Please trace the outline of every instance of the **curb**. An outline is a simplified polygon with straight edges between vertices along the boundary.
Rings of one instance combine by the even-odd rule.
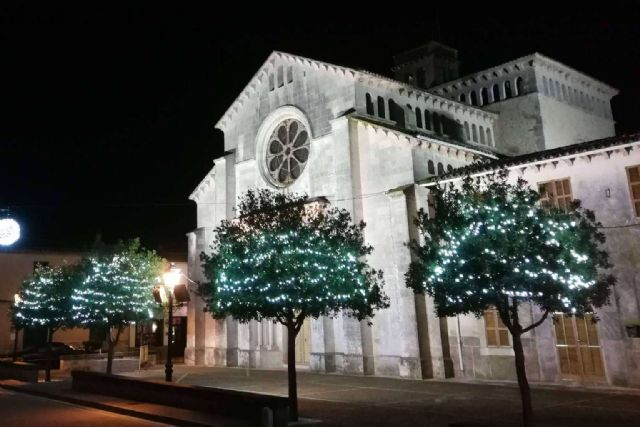
[[[66,396],[62,396],[55,394],[25,388],[6,384],[0,384],[0,387],[12,391],[65,402],[81,406],[88,407],[105,411],[147,420],[157,422],[183,427],[214,427],[214,424],[208,424],[160,415],[137,411],[133,410],[91,401],[84,400]]]

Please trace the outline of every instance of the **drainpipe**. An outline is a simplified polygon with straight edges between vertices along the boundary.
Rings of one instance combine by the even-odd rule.
[[[464,366],[462,352],[462,344],[461,329],[459,315],[456,315],[457,324],[458,346],[459,364],[460,370],[464,377]]]

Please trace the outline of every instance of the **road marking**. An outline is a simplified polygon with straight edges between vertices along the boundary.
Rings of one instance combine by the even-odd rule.
[[[184,378],[188,376],[188,373],[184,373],[186,374],[183,374],[180,378],[175,381],[175,383],[177,383],[181,382]]]

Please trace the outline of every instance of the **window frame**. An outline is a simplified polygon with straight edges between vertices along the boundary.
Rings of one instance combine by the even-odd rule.
[[[498,312],[495,308],[483,310],[483,317],[486,346],[488,348],[512,348],[513,346],[512,340],[508,328],[504,324],[501,319]],[[494,327],[489,328],[487,322],[487,313],[490,313],[494,318]],[[505,345],[501,340],[500,330],[506,331],[506,336],[507,342]],[[489,335],[490,333],[494,334],[495,342],[498,344],[490,344]]]
[[[556,209],[563,210],[566,212],[570,212],[571,202],[574,201],[573,187],[571,181],[571,177],[562,177],[536,183],[539,189],[537,190],[540,195],[540,201],[543,208],[547,211],[552,206]],[[569,199],[567,204],[565,201],[565,207],[561,208],[558,202],[557,190],[556,186],[558,182],[563,182],[567,180],[569,187]],[[552,184],[553,192],[552,198],[548,197],[548,193],[546,190],[546,184]],[[560,196],[564,200],[567,196],[565,193]],[[540,191],[542,186],[545,186],[545,192]],[[564,185],[563,187],[563,193],[564,191]],[[553,204],[550,203],[552,200]]]
[[[635,218],[640,220],[640,208],[636,209],[636,204],[640,205],[640,198],[636,199],[634,197],[633,191],[633,187],[636,186],[640,187],[640,180],[632,183],[631,178],[631,169],[637,169],[640,178],[640,164],[637,165],[633,165],[625,167],[626,175],[629,191],[629,195],[631,204],[631,208]]]

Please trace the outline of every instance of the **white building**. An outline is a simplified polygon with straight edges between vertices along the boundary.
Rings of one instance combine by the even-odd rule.
[[[601,320],[595,327],[560,318],[557,329],[551,319],[526,337],[528,370],[532,380],[553,381],[574,379],[640,387],[640,339],[627,337],[625,325],[640,318],[640,202],[640,184],[635,184],[640,163],[640,135],[615,138],[610,100],[618,91],[584,74],[537,53],[459,79],[457,51],[433,42],[396,57],[395,79],[274,51],[216,125],[225,135],[225,156],[214,160],[214,167],[189,197],[197,203],[197,229],[188,235],[189,273],[193,280],[202,280],[199,253],[210,250],[213,228],[223,219],[233,218],[236,198],[251,188],[271,187],[327,198],[332,204],[350,210],[355,221],[366,221],[365,239],[375,248],[369,263],[385,272],[385,291],[391,299],[391,307],[376,314],[372,326],[347,318],[323,318],[307,322],[298,339],[297,361],[315,371],[414,378],[465,376],[484,378],[515,378],[513,352],[491,313],[479,320],[474,317],[438,319],[428,298],[416,296],[405,285],[404,276],[411,259],[406,243],[417,233],[412,223],[417,209],[424,206],[430,178],[481,161],[484,166],[473,166],[479,174],[502,163],[534,185],[552,180],[569,179],[567,197],[580,198],[608,228],[609,245],[618,280],[611,306],[598,313]],[[282,367],[286,360],[286,331],[271,322],[240,324],[232,319],[216,320],[202,310],[202,300],[193,299],[190,306],[186,360],[191,364],[229,366]]]

